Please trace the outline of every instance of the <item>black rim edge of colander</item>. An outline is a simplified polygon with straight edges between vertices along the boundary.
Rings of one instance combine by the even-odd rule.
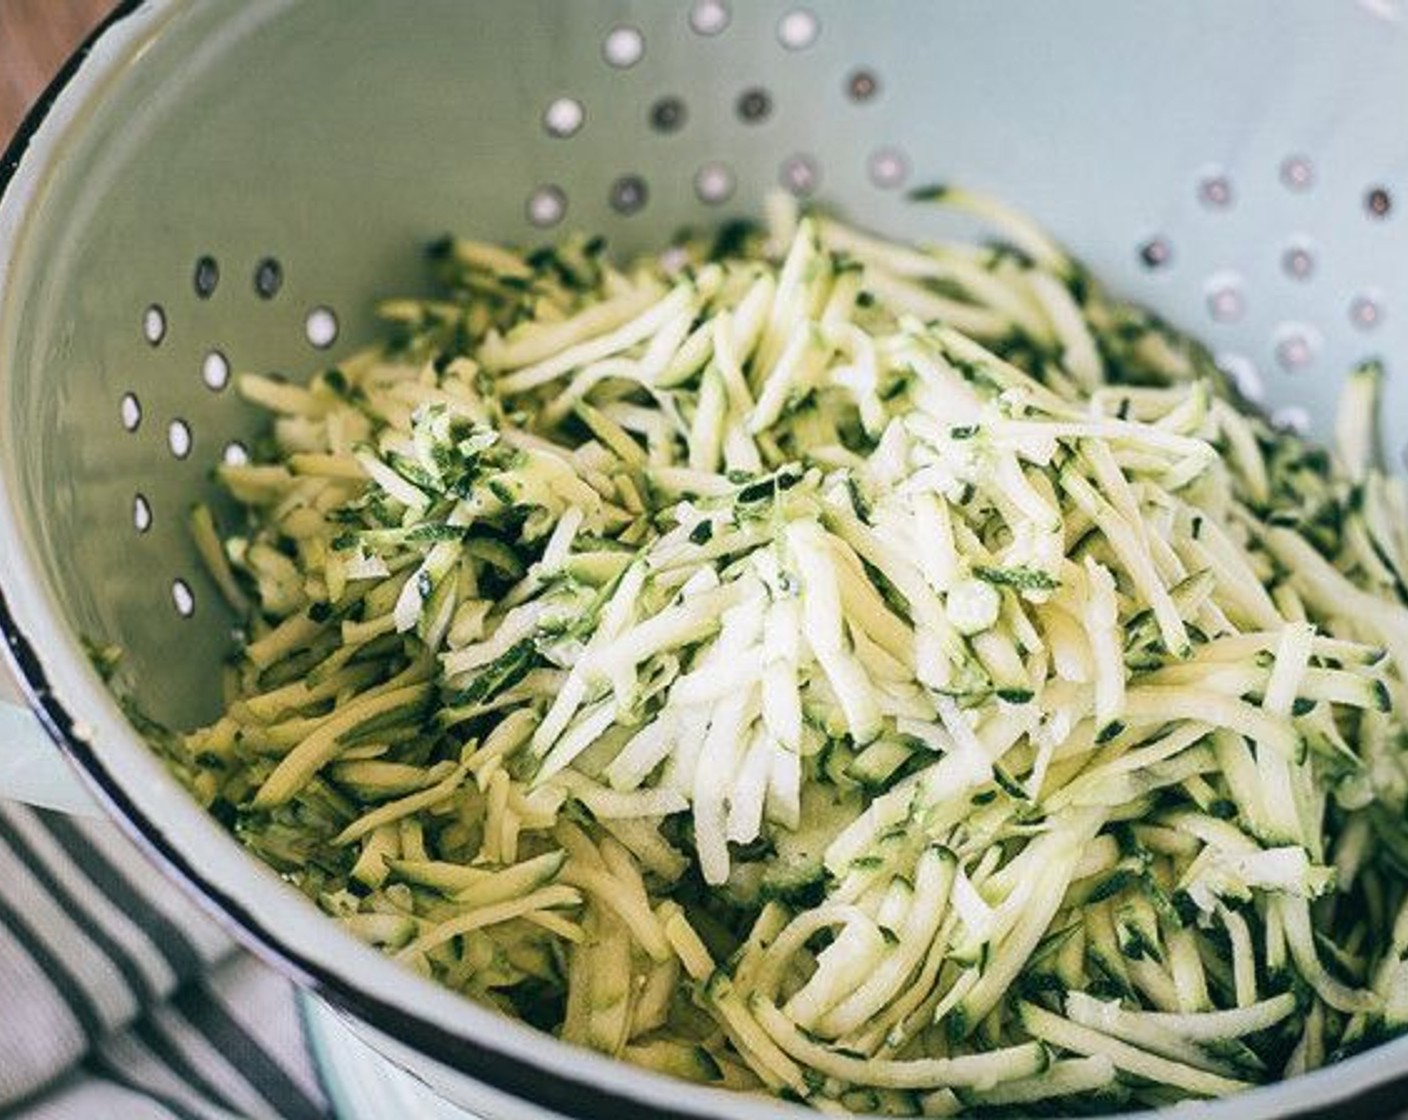
[[[129,17],[145,4],[148,0],[121,0],[68,57],[54,78],[45,88],[22,118],[13,136],[0,154],[0,198],[4,195],[35,133],[46,118],[54,102],[88,57],[96,43],[116,25]]]
[[[480,1043],[352,987],[322,965],[293,951],[237,902],[207,880],[133,803],[84,739],[75,733],[73,718],[55,694],[28,638],[19,627],[0,587],[0,634],[29,704],[50,736],[81,769],[115,825],[160,869],[257,956],[303,986],[432,1058],[497,1090],[568,1115],[603,1120],[728,1120],[723,1113],[661,1108],[632,1096],[619,1094],[582,1080],[568,1078]],[[13,137],[0,154],[0,203],[5,198],[32,141],[60,95],[81,69],[100,39],[148,4],[149,0],[121,0],[71,54],[22,119]]]
[[[80,766],[113,822],[151,860],[260,958],[337,1005],[434,1059],[495,1089],[568,1115],[604,1120],[729,1120],[724,1113],[660,1108],[632,1096],[621,1095],[580,1080],[568,1078],[483,1045],[350,986],[334,972],[290,949],[241,905],[203,877],[133,803],[84,739],[75,733],[73,719],[53,691],[31,643],[18,626],[0,586],[0,634],[29,702],[50,737]],[[0,203],[4,198],[32,140],[56,101],[104,35],[147,4],[149,0],[121,0],[68,58],[25,116],[0,157]],[[1369,1115],[1387,1116],[1401,1107],[1408,1084],[1407,1074],[1365,1087],[1339,1103],[1286,1114],[1288,1120],[1360,1120]]]

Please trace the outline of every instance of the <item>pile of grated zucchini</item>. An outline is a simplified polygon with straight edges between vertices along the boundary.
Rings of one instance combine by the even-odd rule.
[[[254,851],[349,929],[420,972],[573,1043],[700,1082],[861,1111],[927,1116],[1010,1109],[1081,1113],[1215,1096],[1314,1068],[1401,1031],[1408,1016],[1408,525],[1408,497],[1377,456],[1377,364],[1350,375],[1333,454],[1271,425],[1235,397],[1200,346],[1109,293],[1029,221],[973,192],[932,190],[923,197],[976,215],[1000,242],[903,247],[777,203],[766,231],[739,224],[620,270],[593,239],[526,253],[460,239],[431,252],[444,298],[386,303],[387,340],[300,385],[261,375],[238,380],[245,399],[273,413],[271,437],[251,464],[220,467],[230,515],[195,509],[191,529],[215,579],[245,623],[221,718],[170,746],[188,781]]]

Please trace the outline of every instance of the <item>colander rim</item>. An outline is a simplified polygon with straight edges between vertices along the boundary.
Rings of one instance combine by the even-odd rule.
[[[124,784],[97,753],[53,687],[32,642],[13,613],[5,589],[10,557],[0,568],[0,648],[47,733],[78,767],[109,818],[160,872],[216,917],[241,945],[303,987],[420,1054],[515,1099],[586,1120],[652,1120],[671,1116],[689,1120],[734,1120],[741,1106],[756,1115],[804,1115],[808,1112],[781,1101],[761,1101],[688,1084],[574,1047],[544,1034],[542,1060],[533,1060],[493,1044],[493,1031],[453,1029],[403,1004],[389,1001],[348,977],[334,962],[310,958],[259,919],[192,862],[151,816],[135,803]],[[1296,1078],[1273,1082],[1223,1100],[1181,1106],[1178,1113],[1208,1120],[1231,1120],[1251,1108],[1263,1116],[1353,1118],[1388,1112],[1399,1104],[1408,1079],[1408,1039],[1406,1035]],[[138,12],[177,5],[182,0],[121,0],[70,56],[25,116],[0,156],[0,212],[29,154],[32,141],[101,41]],[[559,1074],[549,1060],[556,1054],[570,1055],[579,1076]],[[120,743],[123,750],[146,750],[134,729]],[[614,1092],[608,1082],[634,1081],[639,1092]],[[491,1026],[490,1012],[466,1001],[471,1027],[478,1011]],[[666,1097],[690,1097],[690,1108]],[[212,818],[210,833],[224,832]],[[596,1081],[587,1076],[599,1072],[609,1075]]]

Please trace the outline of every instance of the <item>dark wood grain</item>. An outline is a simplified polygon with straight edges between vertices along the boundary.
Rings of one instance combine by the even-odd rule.
[[[0,0],[0,144],[7,142],[28,108],[44,89],[69,55],[112,7],[113,0]]]

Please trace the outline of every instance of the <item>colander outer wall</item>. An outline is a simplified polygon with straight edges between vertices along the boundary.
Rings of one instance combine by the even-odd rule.
[[[593,1055],[578,1055],[589,1072],[602,1071],[601,1082],[559,1075],[546,1065],[521,1059],[371,994],[323,962],[298,953],[239,902],[217,887],[158,825],[141,812],[120,781],[97,754],[52,686],[32,641],[21,628],[5,595],[4,571],[0,569],[0,647],[47,732],[77,766],[111,818],[165,876],[175,881],[245,946],[305,988],[430,1057],[515,1097],[584,1120],[623,1120],[679,1117],[683,1120],[729,1120],[740,1115],[738,1105],[758,1117],[758,1102],[700,1089]],[[1361,1118],[1397,1112],[1408,1098],[1408,1041],[1407,1037],[1288,1082],[1275,1083],[1222,1101],[1186,1104],[1178,1109],[1180,1115],[1208,1120],[1232,1120],[1239,1116]],[[160,0],[123,0],[68,60],[33,108],[0,158],[0,205],[23,165],[30,143],[71,81],[80,74],[95,45],[138,11],[159,6]],[[610,1082],[627,1077],[649,1090],[634,1096],[611,1090]],[[767,1113],[777,1116],[805,1116],[811,1112],[778,1102]],[[1329,1083],[1349,1080],[1371,1082],[1345,1097]],[[683,1094],[693,1097],[699,1108],[654,1102]],[[542,1040],[546,1053],[576,1051],[546,1036]],[[1374,1084],[1380,1068],[1405,1067],[1395,1078]],[[1296,1099],[1274,1102],[1269,1098],[1287,1095]],[[133,732],[131,748],[143,750]]]

